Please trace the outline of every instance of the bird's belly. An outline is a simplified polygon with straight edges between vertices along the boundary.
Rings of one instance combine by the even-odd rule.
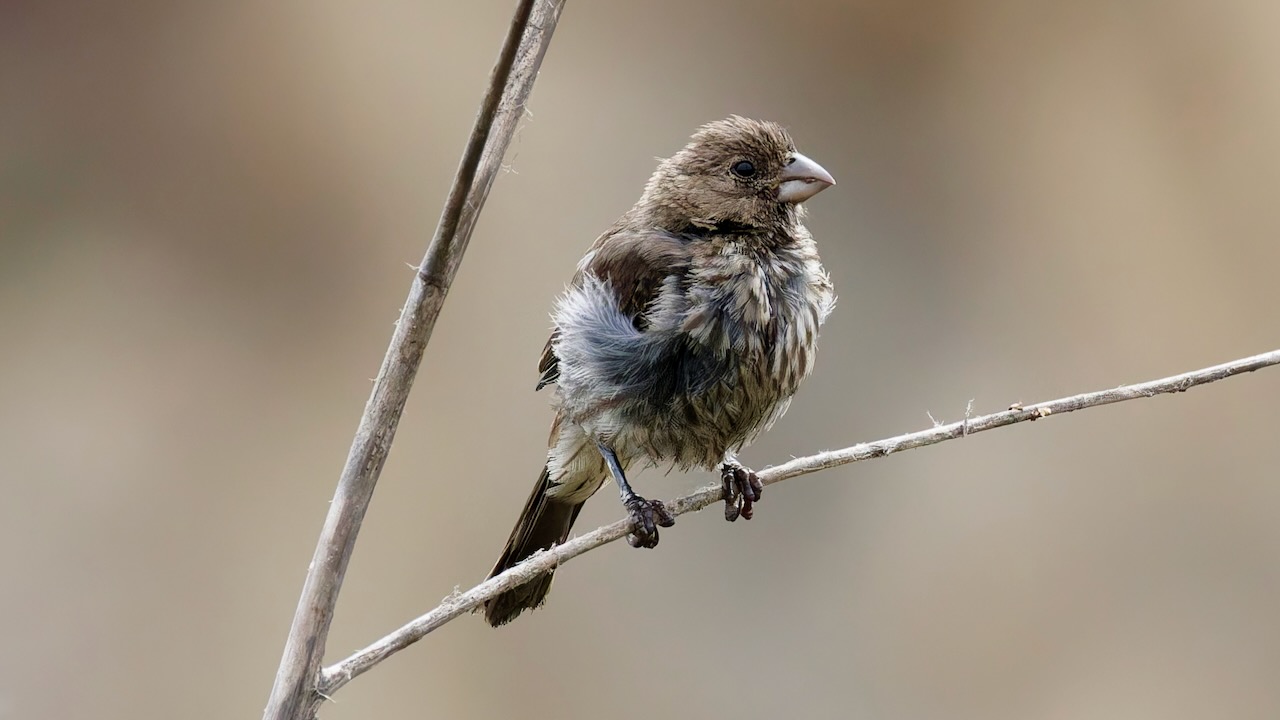
[[[783,414],[804,375],[814,349],[811,345],[799,347],[804,334],[787,333],[784,323],[772,323],[771,327],[754,329],[740,352],[730,352],[718,366],[721,370],[704,385],[673,396],[663,406],[643,408],[620,426],[631,428],[625,443],[657,463],[668,462],[683,468],[697,467],[712,468],[720,463],[727,452],[735,451],[751,441]],[[781,333],[772,327],[784,327]]]

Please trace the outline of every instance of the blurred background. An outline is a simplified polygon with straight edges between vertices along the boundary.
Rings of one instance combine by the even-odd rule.
[[[1025,2],[912,0],[569,3],[523,123],[448,300],[355,552],[328,645],[331,663],[484,578],[543,462],[550,396],[532,392],[551,305],[587,245],[637,198],[650,171],[701,123],[733,113],[779,120],[840,182],[810,203],[810,224],[842,299],[825,330],[817,369],[782,422],[742,456],[754,466],[908,431],[978,412],[1172,374],[1280,347],[1275,274],[1280,264],[1280,5],[1239,0]],[[6,2],[0,11],[0,719],[259,717],[329,499],[416,263],[422,256],[515,2]],[[1272,718],[1280,715],[1280,369],[1176,395],[1092,410],[814,475],[771,489],[752,523],[724,524],[717,510],[681,519],[654,553],[613,544],[566,567],[548,606],[499,631],[465,616],[346,687],[321,712],[326,719],[427,717]],[[674,498],[712,478],[650,471],[636,478],[645,495]],[[609,492],[578,520],[582,532],[622,515]]]

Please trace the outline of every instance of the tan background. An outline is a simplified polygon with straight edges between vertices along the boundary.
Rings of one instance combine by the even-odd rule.
[[[781,120],[840,183],[811,203],[811,224],[841,295],[816,370],[784,421],[744,456],[754,465],[928,426],[926,412],[955,421],[971,397],[977,412],[1169,374],[1280,346],[1275,277],[1280,260],[1280,4],[1240,0],[1139,2],[697,2],[570,3],[520,132],[439,325],[349,571],[328,655],[335,660],[484,576],[537,472],[550,413],[533,387],[550,304],[585,246],[637,197],[656,156],[672,153],[698,124],[733,112]],[[0,13],[0,719],[253,718],[260,714],[326,505],[408,282],[435,220],[513,2],[82,3],[7,1]],[[341,691],[325,718],[1272,718],[1280,716],[1280,371],[1269,371],[1181,395],[1099,409],[812,476],[771,490],[753,523],[728,526],[714,512],[683,518],[651,554],[613,544],[570,565],[546,608],[499,632],[465,617]],[[646,473],[645,493],[670,498],[710,478]],[[588,507],[582,529],[620,517],[611,492]]]

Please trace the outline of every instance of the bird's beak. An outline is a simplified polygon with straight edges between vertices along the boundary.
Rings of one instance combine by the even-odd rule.
[[[802,203],[828,187],[836,184],[834,178],[816,162],[799,153],[792,153],[787,164],[780,175],[780,182],[777,189],[777,199],[782,202],[791,203]]]

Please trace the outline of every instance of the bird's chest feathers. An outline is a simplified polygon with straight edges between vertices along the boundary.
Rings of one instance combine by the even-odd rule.
[[[692,310],[686,319],[684,329],[702,348],[734,356],[740,369],[738,381],[769,386],[789,395],[810,370],[823,299],[820,287],[825,278],[817,262],[800,248],[768,252],[755,252],[729,245],[697,262],[689,291]]]

